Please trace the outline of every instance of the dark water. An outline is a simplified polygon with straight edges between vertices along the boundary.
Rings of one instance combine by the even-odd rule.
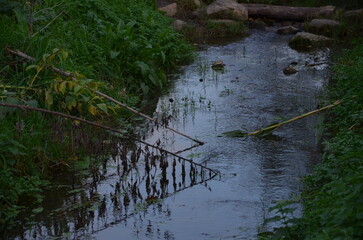
[[[32,227],[24,231],[18,239],[178,239],[196,240],[205,239],[255,239],[264,219],[269,216],[267,209],[277,200],[287,199],[301,190],[300,178],[308,173],[319,158],[317,117],[303,119],[277,129],[270,139],[262,139],[254,137],[230,138],[220,136],[225,132],[240,129],[249,132],[318,108],[319,99],[328,75],[328,64],[319,64],[312,67],[307,65],[326,62],[329,54],[328,50],[312,53],[299,53],[287,47],[290,36],[281,36],[272,31],[261,32],[255,31],[248,38],[228,43],[202,46],[199,57],[193,64],[183,67],[180,74],[171,77],[176,80],[166,95],[161,96],[154,117],[163,117],[169,126],[207,143],[179,154],[219,171],[220,175],[186,161],[143,146],[121,151],[118,156],[106,160],[91,177],[79,180],[70,185],[53,191],[45,202],[44,209]],[[146,141],[174,152],[194,146],[192,141],[161,128],[153,127],[146,136]],[[282,70],[294,61],[299,72],[289,76],[284,75]],[[223,60],[226,65],[223,71],[213,71],[211,65],[214,60]]]

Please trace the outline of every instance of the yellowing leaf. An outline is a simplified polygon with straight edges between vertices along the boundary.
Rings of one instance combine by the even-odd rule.
[[[45,103],[49,106],[51,106],[53,103],[53,98],[49,91],[46,91],[45,96]]]
[[[59,91],[63,94],[65,94],[67,86],[66,88],[66,86],[67,82],[65,81],[63,81],[63,82],[59,84]]]
[[[37,68],[37,65],[31,65],[27,67],[26,70],[27,71],[31,70],[32,69]]]
[[[94,116],[98,114],[98,111],[96,107],[92,105],[90,105],[88,106],[88,110],[93,116],[94,114]]]
[[[63,50],[61,53],[61,57],[62,61],[65,61],[67,58],[69,54],[68,52]]]

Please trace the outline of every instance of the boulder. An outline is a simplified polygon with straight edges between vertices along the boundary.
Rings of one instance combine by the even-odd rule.
[[[186,22],[178,19],[176,19],[173,23],[173,28],[177,31],[181,31],[187,24]]]
[[[291,34],[295,34],[300,30],[295,27],[291,26],[287,26],[285,27],[279,28],[277,31],[277,33],[283,35]]]
[[[177,11],[177,3],[174,3],[170,4],[166,6],[159,8],[160,11],[165,12],[165,15],[169,17],[172,17],[176,15]]]
[[[333,42],[333,39],[331,38],[306,32],[299,32],[291,39],[289,43],[290,47],[297,49],[303,50],[311,48],[322,47],[327,46]]]
[[[233,20],[244,21],[248,19],[248,14],[247,10],[243,5],[238,3],[237,0],[217,0],[206,7],[197,13],[204,15],[205,15],[210,18],[223,19],[228,19]]]
[[[298,72],[298,70],[297,70],[293,67],[291,66],[289,66],[283,69],[283,73],[286,75],[290,75],[294,74]]]
[[[200,8],[202,5],[200,0],[193,0],[193,2],[196,8]]]
[[[232,25],[240,23],[238,22],[233,20],[227,19],[212,19],[207,21],[214,24],[223,25]]]
[[[358,10],[354,10],[346,11],[344,14],[344,18],[349,21],[362,22],[363,22],[363,9],[356,9]]]
[[[249,20],[248,23],[248,27],[251,29],[256,29],[265,30],[265,29],[267,26],[267,24],[263,21],[259,19],[251,19],[253,20]]]
[[[312,22],[306,24],[304,28],[306,29],[304,30],[312,33],[319,34],[320,34],[328,36],[332,36],[334,32],[338,32],[338,27],[340,26],[340,22],[335,20],[327,19],[314,19],[310,21]]]

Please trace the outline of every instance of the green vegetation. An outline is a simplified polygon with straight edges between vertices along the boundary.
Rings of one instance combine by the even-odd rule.
[[[324,154],[322,162],[316,166],[313,173],[304,179],[305,188],[302,195],[302,202],[304,209],[302,218],[291,218],[290,214],[294,211],[293,204],[297,201],[287,201],[279,204],[271,210],[276,210],[281,214],[267,220],[282,222],[283,226],[275,230],[274,234],[265,232],[261,234],[261,239],[314,239],[318,240],[329,239],[363,239],[363,113],[363,41],[357,41],[353,49],[346,52],[339,60],[335,67],[330,89],[330,101],[341,99],[342,103],[334,108],[327,117]]]
[[[170,26],[170,20],[154,10],[153,1],[141,0],[88,0],[78,1],[64,0],[24,1],[0,0],[0,103],[23,105],[41,108],[81,117],[92,121],[103,122],[115,127],[126,129],[127,124],[123,118],[127,113],[114,104],[96,94],[95,91],[101,91],[132,107],[138,104],[143,96],[154,93],[168,85],[164,74],[190,58],[192,49]],[[0,106],[0,232],[17,224],[15,217],[24,210],[25,203],[41,201],[41,189],[53,175],[66,170],[86,156],[108,155],[115,146],[104,146],[104,139],[110,140],[110,136],[103,132],[82,125],[78,122],[61,119],[57,117],[36,112],[26,112]],[[11,50],[18,50],[34,58],[34,61],[12,54]],[[53,70],[57,68],[70,72],[70,77]]]

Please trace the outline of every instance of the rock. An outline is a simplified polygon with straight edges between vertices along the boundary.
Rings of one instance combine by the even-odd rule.
[[[294,68],[290,66],[287,67],[283,69],[283,73],[286,75],[290,75],[294,74],[298,72],[299,71]]]
[[[336,21],[337,20],[325,19],[312,19],[311,22],[305,25],[305,31],[312,32],[310,33],[320,34],[328,36],[332,36],[335,30],[336,33],[337,32],[337,28],[340,26],[340,22]]]
[[[346,11],[344,14],[344,18],[348,20],[348,21],[352,21],[355,22],[353,21],[359,22],[357,21],[363,22],[363,9],[356,9],[358,10],[354,10]]]
[[[220,70],[224,68],[225,65],[223,61],[221,60],[217,60],[216,62],[215,60],[212,64],[212,69],[216,70]]]
[[[193,2],[196,8],[200,8],[202,5],[200,0],[193,0]]]
[[[187,24],[186,22],[182,21],[183,20],[176,19],[173,23],[173,28],[177,31],[181,31]]]
[[[291,34],[295,34],[300,30],[292,26],[287,26],[285,27],[279,28],[277,31],[277,33],[282,35]]]
[[[173,3],[171,4],[170,4],[164,7],[159,8],[160,11],[165,12],[166,16],[172,17],[176,15],[177,11],[177,3]]]
[[[249,20],[248,25],[250,29],[259,29],[264,30],[267,26],[267,25],[264,21],[257,19],[251,19],[253,20]]]
[[[214,24],[225,25],[231,25],[238,24],[238,22],[233,20],[227,19],[212,19],[207,21]]]
[[[198,15],[201,14],[208,16],[206,17],[221,19],[228,19],[235,20],[244,21],[248,19],[248,13],[246,8],[241,4],[237,3],[237,0],[216,0],[216,1],[207,6],[203,9],[200,11],[198,11]]]
[[[333,42],[333,40],[334,39],[323,36],[305,32],[299,32],[291,39],[289,43],[290,47],[297,49],[303,50],[311,48],[327,46]]]
[[[328,6],[316,8],[314,7],[297,7],[283,6],[264,4],[249,4],[245,3],[247,4],[243,4],[248,10],[249,17],[258,18],[263,18],[279,20],[285,20],[304,21],[307,19],[317,18],[320,17],[331,18],[336,14],[337,8],[333,6]]]

